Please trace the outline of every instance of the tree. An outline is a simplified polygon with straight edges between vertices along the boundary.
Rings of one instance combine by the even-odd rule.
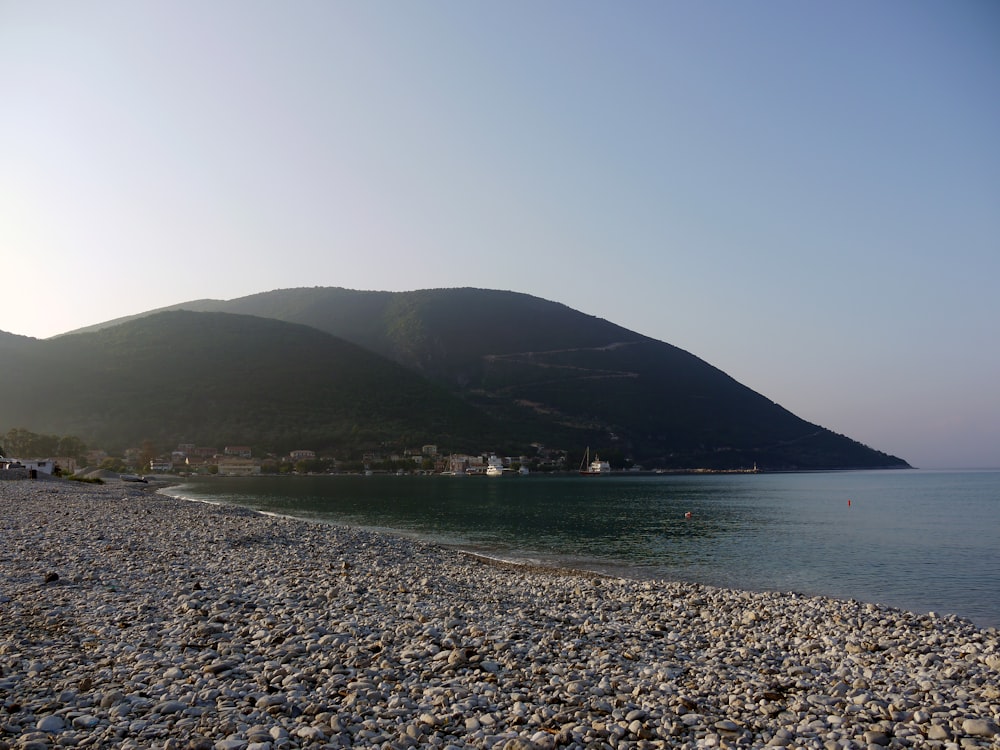
[[[121,473],[127,468],[124,463],[120,458],[112,457],[107,457],[101,462],[100,467],[103,470]]]
[[[28,453],[35,434],[23,428],[12,428],[5,434],[5,442],[12,456],[26,456]]]
[[[318,474],[321,473],[329,473],[332,468],[332,462],[328,459],[307,459],[296,462],[294,466],[295,471],[301,474],[312,473]]]
[[[60,456],[70,457],[79,460],[87,453],[87,445],[79,438],[75,436],[65,436],[58,439],[56,454]]]

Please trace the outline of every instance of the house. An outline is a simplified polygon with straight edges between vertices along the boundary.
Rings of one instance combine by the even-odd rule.
[[[248,446],[225,446],[223,453],[227,456],[235,456],[245,458],[250,458],[252,455],[252,449]]]
[[[6,480],[19,479],[25,479],[29,477],[28,471],[18,459],[10,458],[5,458],[0,455],[0,479]]]
[[[2,468],[19,468],[27,470],[29,472],[40,472],[51,475],[53,474],[56,466],[55,460],[49,459],[4,459],[5,466]]]
[[[173,465],[172,461],[164,460],[163,459],[150,461],[150,472],[169,472],[173,470]]]
[[[449,457],[449,471],[458,474],[484,474],[486,470],[486,465],[483,460],[483,456],[476,456],[461,454],[454,454]]]
[[[182,462],[187,470],[196,472],[201,471],[207,471],[209,466],[214,465],[214,460],[210,458],[195,456],[188,456]]]
[[[290,451],[289,457],[292,461],[307,460],[311,460],[316,458],[316,454],[315,451],[304,449]]]
[[[246,476],[259,475],[261,472],[261,467],[259,463],[249,458],[241,456],[229,456],[225,457],[221,457],[218,462],[218,474],[221,476]]]

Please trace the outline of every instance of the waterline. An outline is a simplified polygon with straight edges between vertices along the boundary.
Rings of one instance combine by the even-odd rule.
[[[982,625],[1000,625],[1000,558],[994,547],[1000,532],[1000,472],[968,473],[910,471],[777,475],[637,477],[621,476],[595,478],[530,476],[526,478],[376,477],[219,478],[194,481],[172,489],[187,496],[206,497],[280,514],[397,533],[508,560],[566,568],[585,569],[623,577],[669,579],[751,590],[792,591],[888,604],[920,612],[935,611],[963,615]]]

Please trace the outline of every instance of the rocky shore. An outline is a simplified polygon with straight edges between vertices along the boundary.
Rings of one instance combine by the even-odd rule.
[[[338,747],[619,748],[937,748],[1000,747],[1000,645],[997,632],[951,616],[919,615],[874,605],[780,593],[751,593],[684,584],[556,574],[488,564],[459,552],[395,537],[176,500],[125,483],[94,486],[58,481],[0,481],[0,750],[69,747],[249,750]]]

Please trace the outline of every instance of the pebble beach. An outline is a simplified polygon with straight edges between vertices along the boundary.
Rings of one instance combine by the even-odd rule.
[[[278,750],[286,748],[757,748],[1000,748],[1000,640],[998,632],[946,614],[916,614],[873,604],[771,592],[747,592],[665,581],[633,581],[580,572],[531,569],[501,564],[411,539],[174,499],[133,483],[84,484],[59,480],[0,481],[0,750],[72,747],[225,750]]]

